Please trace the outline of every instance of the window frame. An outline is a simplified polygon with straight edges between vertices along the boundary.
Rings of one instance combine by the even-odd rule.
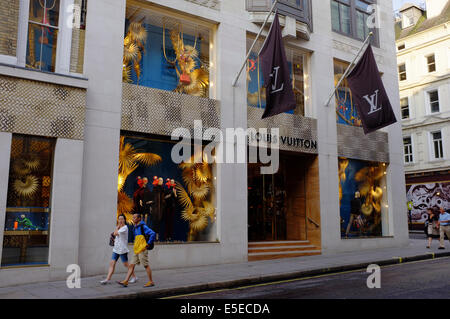
[[[429,132],[430,148],[430,161],[439,161],[444,160],[444,143],[443,139],[444,137],[442,133],[442,129],[438,129],[440,130],[431,131]],[[438,141],[439,149],[441,157],[435,157],[436,153],[435,142]],[[434,134],[437,134],[435,133],[440,133],[440,139],[434,139]]]
[[[425,91],[425,95],[427,110],[427,115],[432,115],[441,113],[440,103],[440,99],[439,88],[430,88]],[[437,96],[437,101],[439,109],[439,110],[435,112],[434,113],[432,109],[431,94],[432,92],[436,92]]]
[[[332,12],[331,7],[333,1],[339,4],[349,6],[350,10],[350,33],[348,34],[339,30],[334,30],[332,25],[331,31],[351,38],[362,42],[366,39],[361,39],[356,35],[357,29],[357,12],[362,12],[366,14],[368,13],[360,9],[356,5],[357,0],[330,0],[330,6],[331,22],[332,20]],[[369,29],[369,32],[373,32],[374,36],[369,41],[374,47],[379,47],[379,33],[376,27],[372,29]],[[371,5],[377,4],[377,0],[360,0],[366,4]],[[350,3],[345,3],[347,1]],[[340,18],[339,21],[340,23]]]
[[[398,64],[398,68],[397,71],[398,69],[399,78],[399,82],[407,81],[407,77],[406,62],[405,62]],[[404,71],[401,72],[400,69],[401,65],[402,66],[404,67]],[[404,74],[404,79],[400,78],[402,77],[402,74]]]
[[[402,120],[406,120],[411,119],[410,108],[410,100],[408,96],[406,97],[400,98],[400,111]],[[402,100],[406,100],[407,101],[407,105],[406,105],[408,111],[408,115],[407,117],[403,117],[403,109],[405,106],[402,106]]]
[[[405,165],[414,164],[414,157],[415,159],[414,152],[414,148],[413,146],[414,144],[412,135],[408,136],[403,136],[403,150],[404,154],[403,155],[404,163]],[[408,138],[410,139],[410,144],[405,144],[405,139],[409,139]],[[406,147],[409,147],[410,152],[406,153],[405,150]],[[409,161],[406,161],[406,159],[408,156]]]
[[[73,13],[66,9],[74,5],[74,0],[60,0],[60,7],[58,21],[58,34],[56,48],[55,68],[54,72],[50,72],[42,70],[29,68],[26,67],[27,51],[29,21],[30,0],[20,0],[18,23],[17,48],[15,57],[0,55],[0,63],[15,65],[30,70],[47,73],[68,75],[76,77],[83,77],[83,74],[70,72],[72,41],[72,28],[69,27],[67,22]]]
[[[431,54],[425,56],[426,68],[427,73],[433,73],[437,71],[436,58],[435,52]],[[431,57],[433,57],[433,61],[434,60],[431,64],[428,59]],[[432,65],[434,66],[434,70],[432,71],[430,71],[430,66]]]

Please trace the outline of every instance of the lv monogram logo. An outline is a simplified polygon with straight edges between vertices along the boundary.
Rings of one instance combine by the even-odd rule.
[[[274,80],[272,85],[270,94],[276,93],[282,91],[284,88],[284,83],[281,83],[281,88],[280,86],[277,90],[277,86],[278,72],[280,68],[279,66],[275,67],[274,68],[274,72],[269,75],[272,77],[274,77]]]
[[[367,114],[371,114],[378,111],[382,109],[382,106],[379,107],[377,106],[378,102],[378,94],[379,90],[377,90],[369,97],[369,95],[366,95],[362,97],[367,100],[367,101],[370,105],[370,110]]]

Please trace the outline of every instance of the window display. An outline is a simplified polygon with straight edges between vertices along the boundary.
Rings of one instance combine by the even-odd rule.
[[[123,81],[129,83],[203,97],[209,97],[210,79],[210,51],[212,47],[210,40],[211,33],[208,28],[183,19],[179,19],[159,14],[149,9],[128,3],[126,13],[126,29],[124,43],[123,72]]]
[[[252,107],[265,108],[265,94],[264,81],[259,59],[257,56],[263,44],[263,40],[258,40],[247,62],[247,104]],[[305,70],[306,54],[298,50],[292,48],[286,47],[286,55],[291,73],[292,86],[296,101],[297,107],[294,111],[287,112],[292,114],[305,115]],[[247,49],[249,49],[254,39],[250,38],[247,38]]]
[[[28,31],[27,62],[27,67],[50,72],[55,72],[56,52],[59,28],[60,0],[30,0]]]
[[[341,235],[343,238],[350,237],[372,237],[383,236],[382,221],[382,215],[387,213],[387,201],[386,196],[382,196],[386,193],[386,163],[369,162],[344,158],[340,157],[338,162],[339,182],[339,193],[341,224]]]
[[[343,124],[353,126],[361,127],[362,123],[360,118],[357,112],[357,109],[353,101],[351,92],[348,86],[347,80],[345,79],[337,89],[335,93],[336,104],[336,108],[337,124]],[[335,87],[338,83],[340,78],[341,78],[349,64],[334,59],[334,81]]]
[[[48,260],[48,248],[50,213],[50,200],[52,179],[51,175],[54,149],[54,140],[45,138],[17,135],[13,135],[11,149],[11,157],[8,187],[6,215],[3,241],[2,266],[34,264],[46,264]]]
[[[205,157],[201,163],[194,163],[193,157],[186,157],[185,162],[178,164],[173,162],[171,158],[171,151],[175,143],[169,140],[142,137],[122,136],[120,142],[118,185],[118,203],[117,216],[124,213],[131,228],[131,217],[133,212],[138,212],[144,215],[144,222],[157,233],[157,241],[180,243],[190,241],[216,241],[216,219],[214,173],[214,166],[208,163]]]

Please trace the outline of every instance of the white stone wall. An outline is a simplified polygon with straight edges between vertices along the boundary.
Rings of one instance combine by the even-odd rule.
[[[413,163],[405,163],[405,173],[411,173],[450,169],[450,47],[450,35],[448,25],[440,25],[417,34],[398,40],[396,45],[405,43],[405,49],[397,52],[397,64],[406,63],[407,80],[400,82],[400,98],[408,98],[410,115],[408,119],[402,120],[403,136],[412,138],[413,148]],[[442,131],[444,158],[439,160],[434,160],[431,132]],[[438,90],[440,113],[431,113],[428,92],[433,90]],[[435,54],[436,72],[428,73],[426,56]]]

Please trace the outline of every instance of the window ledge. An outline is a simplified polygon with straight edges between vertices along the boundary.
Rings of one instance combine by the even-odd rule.
[[[74,76],[55,73],[51,73],[43,71],[30,69],[14,65],[0,63],[0,75],[3,75],[20,78],[42,82],[44,82],[85,89],[89,88],[88,87],[88,79],[81,77]]]

